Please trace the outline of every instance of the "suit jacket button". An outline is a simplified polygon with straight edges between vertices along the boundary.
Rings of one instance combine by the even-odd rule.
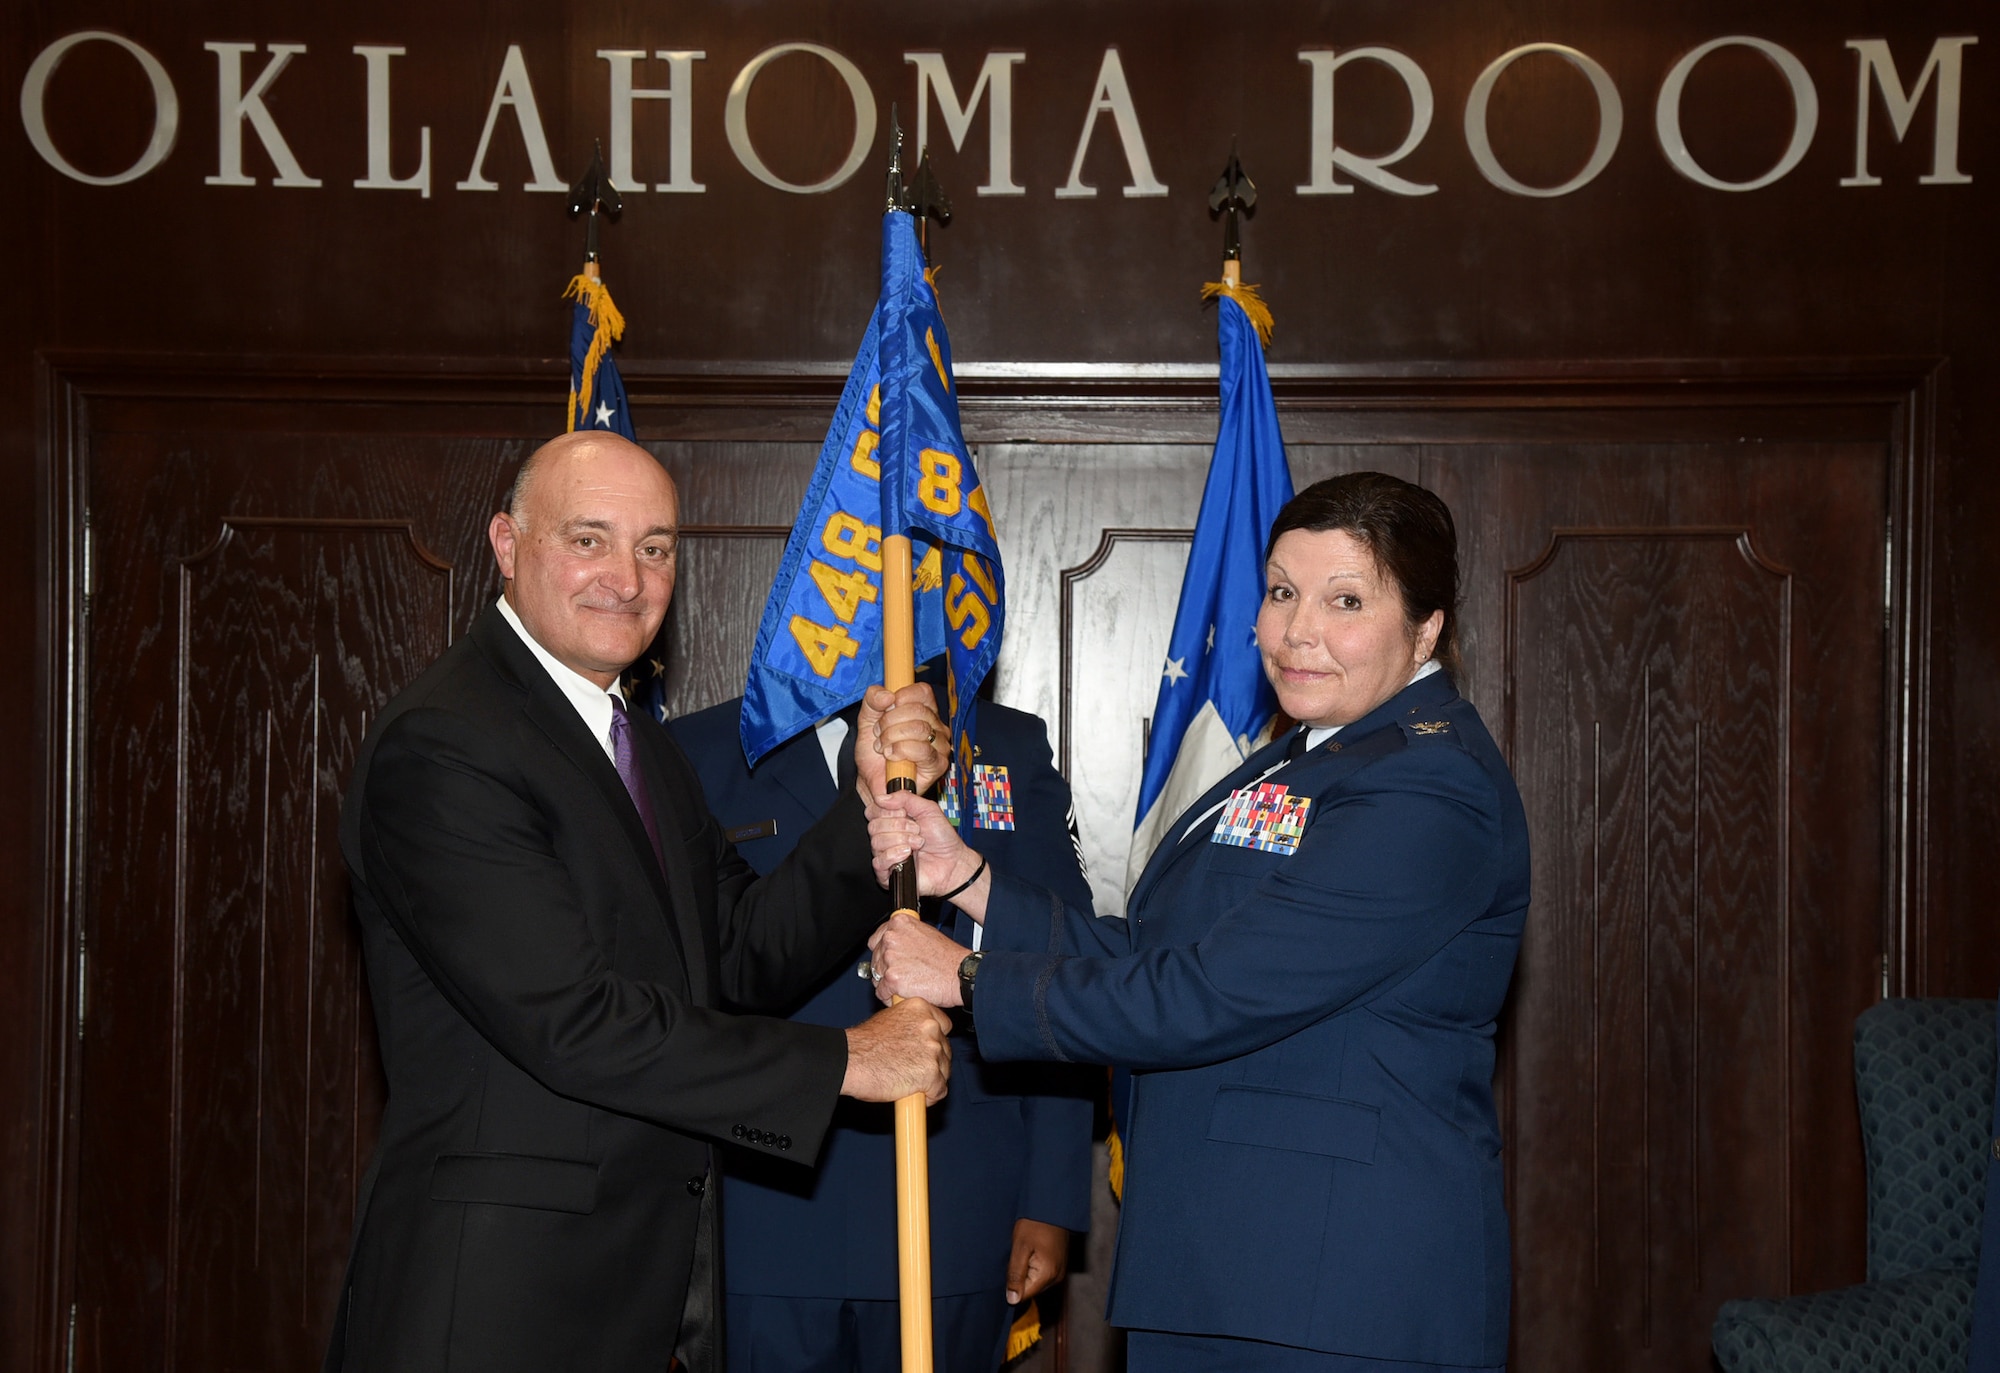
[[[789,1135],[780,1135],[777,1141],[777,1145],[780,1150],[789,1150],[792,1145],[792,1141]]]
[[[747,1133],[746,1127],[741,1124],[737,1124],[732,1128],[732,1133],[735,1138],[742,1139],[746,1137]]]
[[[691,1176],[686,1183],[686,1190],[690,1196],[699,1198],[705,1193],[707,1182],[706,1174]]]

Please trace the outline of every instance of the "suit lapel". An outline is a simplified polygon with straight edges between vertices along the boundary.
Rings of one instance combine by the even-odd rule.
[[[525,693],[524,711],[533,723],[568,760],[590,779],[665,910],[675,906],[667,879],[631,798],[601,743],[591,735],[577,711],[495,607],[489,607],[474,624],[471,636],[500,673]],[[661,788],[655,786],[656,820],[662,824],[662,845],[679,838],[680,829],[668,829],[669,817],[658,805]],[[686,964],[687,948],[677,928],[673,933]]]
[[[816,731],[808,729],[777,747],[759,762],[753,777],[774,782],[788,793],[809,816],[823,815],[837,798],[834,779],[829,773]],[[851,722],[846,745],[851,746],[853,738]]]
[[[714,991],[710,980],[708,942],[700,917],[701,909],[685,856],[686,846],[682,836],[698,830],[706,816],[689,813],[689,805],[700,805],[698,793],[693,798],[667,780],[675,774],[671,739],[665,728],[643,715],[634,719],[634,737],[640,743],[641,774],[650,790],[666,856],[665,877],[669,895],[668,909],[686,960],[690,990],[699,1005],[713,1005]]]

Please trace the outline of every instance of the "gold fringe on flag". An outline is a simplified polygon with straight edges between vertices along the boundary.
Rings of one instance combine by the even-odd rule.
[[[1108,1179],[1109,1187],[1114,1200],[1122,1203],[1122,1193],[1124,1182],[1125,1163],[1122,1142],[1115,1124],[1110,1132],[1107,1140],[1109,1159]]]
[[[1244,311],[1256,330],[1262,345],[1268,347],[1274,328],[1274,318],[1253,284],[1218,281],[1203,284],[1201,295],[1204,301],[1224,295],[1236,302]]]
[[[1043,1333],[1037,1303],[1031,1299],[1010,1328],[1003,1360],[1003,1367],[1017,1360],[1034,1348],[1040,1341]]]
[[[622,338],[625,323],[602,280],[585,274],[580,274],[572,278],[562,298],[585,304],[595,331],[586,356],[581,376],[571,390],[567,430],[575,431],[579,403],[593,394],[596,373],[602,358],[612,343]]]

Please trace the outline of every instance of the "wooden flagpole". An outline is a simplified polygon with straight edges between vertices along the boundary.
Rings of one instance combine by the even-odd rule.
[[[932,1373],[934,1358],[926,1101],[920,1091],[895,1103],[896,1182],[898,1230],[901,1363],[903,1373]],[[915,683],[913,573],[912,544],[907,532],[885,530],[881,543],[883,559],[884,684],[892,691]],[[910,213],[911,205],[902,176],[902,132],[892,109],[891,156],[887,187],[888,209]],[[919,918],[916,866],[912,858],[891,874],[890,894],[894,913]],[[915,765],[891,760],[887,767],[889,791],[916,791]]]
[[[929,1187],[926,1101],[920,1091],[895,1103],[896,1178],[902,1366],[903,1373],[931,1373],[933,1365]],[[893,691],[914,683],[915,677],[911,540],[905,533],[883,537],[884,684]],[[904,863],[892,874],[891,897],[896,913],[919,917],[915,863]],[[915,765],[893,760],[888,763],[889,790],[915,790]]]

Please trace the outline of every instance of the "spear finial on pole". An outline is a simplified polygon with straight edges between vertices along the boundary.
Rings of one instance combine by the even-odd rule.
[[[889,137],[889,164],[886,177],[885,210],[911,212],[911,203],[904,176],[904,136],[899,123],[898,107],[892,103]]]
[[[935,174],[927,147],[920,150],[919,167],[910,192],[911,210],[916,217],[919,243],[924,252],[926,263],[930,261],[928,250],[928,222],[934,218],[942,227],[949,224],[952,212],[951,202]]]
[[[599,279],[599,235],[600,213],[604,218],[616,219],[622,211],[622,201],[616,188],[605,173],[600,142],[593,140],[593,156],[583,175],[571,188],[568,212],[572,219],[583,213],[588,215],[584,275],[593,280]]]
[[[1211,215],[1221,217],[1224,231],[1223,262],[1223,280],[1233,285],[1241,281],[1241,245],[1239,217],[1254,214],[1257,193],[1254,184],[1244,172],[1237,154],[1236,140],[1232,138],[1231,152],[1220,177],[1211,190],[1208,203]]]

